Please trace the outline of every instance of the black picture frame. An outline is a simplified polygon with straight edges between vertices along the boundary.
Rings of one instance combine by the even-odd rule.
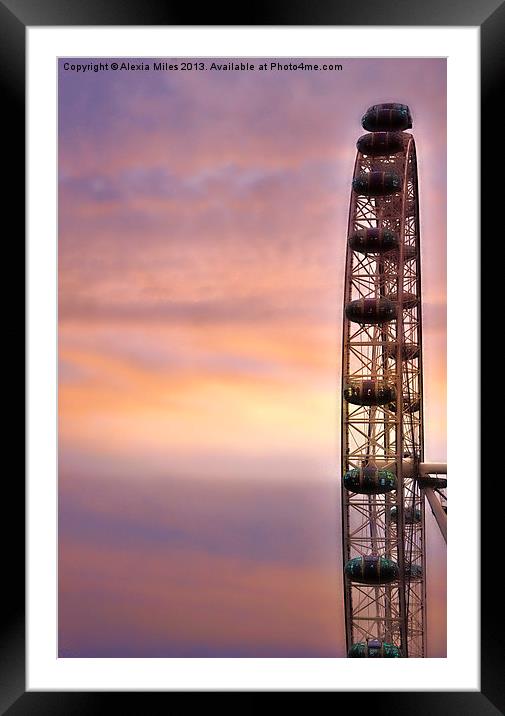
[[[199,7],[153,0],[86,0],[0,0],[0,70],[2,81],[3,114],[7,122],[3,140],[16,149],[14,159],[9,165],[9,181],[3,198],[11,216],[25,216],[25,29],[30,26],[127,25],[280,25],[479,26],[481,34],[481,126],[482,177],[488,189],[481,194],[482,236],[490,236],[486,221],[491,215],[492,187],[501,184],[499,164],[496,160],[496,134],[501,131],[498,110],[505,71],[505,0],[455,0],[443,3],[438,0],[365,1],[345,0],[274,0],[241,7],[210,4]],[[173,704],[171,692],[25,692],[25,489],[21,468],[4,475],[4,504],[11,520],[8,536],[4,536],[4,565],[3,614],[5,622],[0,643],[0,712],[15,716],[23,714],[96,714],[111,709],[157,711],[153,698],[162,699],[164,708]],[[495,612],[502,607],[497,601],[496,583],[497,551],[492,529],[500,522],[502,508],[500,500],[487,500],[483,489],[484,518],[481,522],[481,692],[360,692],[358,709],[371,713],[487,716],[505,713],[504,663],[505,639]],[[22,220],[18,219],[10,242],[14,261],[24,265],[24,243],[21,236]],[[7,329],[22,341],[20,322],[9,313]],[[346,701],[357,707],[356,694],[335,691],[341,709]],[[23,364],[12,364],[11,374],[20,371],[18,386],[25,383]],[[465,593],[462,574],[461,599]],[[460,120],[464,122],[465,110],[463,106]],[[15,402],[22,401],[18,393]],[[496,454],[495,466],[500,464]]]

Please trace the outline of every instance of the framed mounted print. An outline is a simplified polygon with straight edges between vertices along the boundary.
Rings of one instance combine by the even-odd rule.
[[[364,704],[398,710],[499,712],[499,637],[479,610],[479,579],[489,572],[486,529],[479,535],[478,372],[479,158],[479,42],[484,99],[491,100],[497,79],[490,67],[504,13],[427,18],[431,8],[416,9],[414,25],[402,16],[333,12],[262,18],[193,26],[159,8],[140,18],[136,4],[103,10],[47,6],[47,14],[22,3],[7,10],[5,29],[18,46],[12,57],[27,57],[27,503],[26,664],[13,649],[4,658],[12,667],[5,699],[8,714],[102,709],[106,690],[121,698],[152,698],[145,692],[308,691],[359,692]],[[17,484],[11,500],[22,511]]]

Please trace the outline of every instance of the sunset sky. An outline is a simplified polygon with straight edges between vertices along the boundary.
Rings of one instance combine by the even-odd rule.
[[[348,201],[361,115],[373,103],[398,100],[412,109],[419,168],[423,290],[426,459],[446,460],[446,61],[429,60],[333,59],[343,64],[343,72],[74,72],[59,70],[59,656],[232,657],[344,657],[339,467],[341,318]],[[430,513],[428,523],[429,656],[445,656],[445,549]]]

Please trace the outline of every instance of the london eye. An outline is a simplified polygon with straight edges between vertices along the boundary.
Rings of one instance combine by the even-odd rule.
[[[410,110],[405,104],[388,103],[371,106],[361,120],[366,133],[358,139],[350,201],[347,238],[342,341],[342,419],[341,423],[343,556],[344,562],[344,598],[347,652],[349,657],[400,657],[421,658],[427,656],[426,535],[425,504],[429,504],[442,535],[446,538],[446,465],[425,462],[424,449],[422,298],[419,202],[416,151]]]

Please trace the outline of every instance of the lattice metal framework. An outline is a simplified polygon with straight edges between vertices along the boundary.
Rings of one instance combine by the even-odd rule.
[[[401,132],[402,150],[380,155],[357,152],[353,178],[358,181],[373,172],[392,173],[402,180],[396,191],[380,195],[353,189],[351,195],[347,237],[372,229],[392,232],[399,241],[394,249],[378,252],[347,249],[344,300],[342,375],[342,474],[374,467],[395,473],[396,489],[382,493],[353,492],[342,484],[343,540],[344,564],[357,557],[381,556],[398,565],[397,578],[387,583],[362,583],[344,575],[347,647],[375,639],[398,646],[402,657],[424,657],[426,653],[426,572],[424,496],[416,478],[417,467],[423,460],[423,419],[421,277],[418,187],[415,141],[411,133]],[[362,302],[370,308],[385,300],[395,305],[393,319],[373,322],[349,320],[345,309],[357,299],[374,299]],[[361,404],[346,399],[353,391],[363,399]],[[380,392],[382,400],[375,399]]]

